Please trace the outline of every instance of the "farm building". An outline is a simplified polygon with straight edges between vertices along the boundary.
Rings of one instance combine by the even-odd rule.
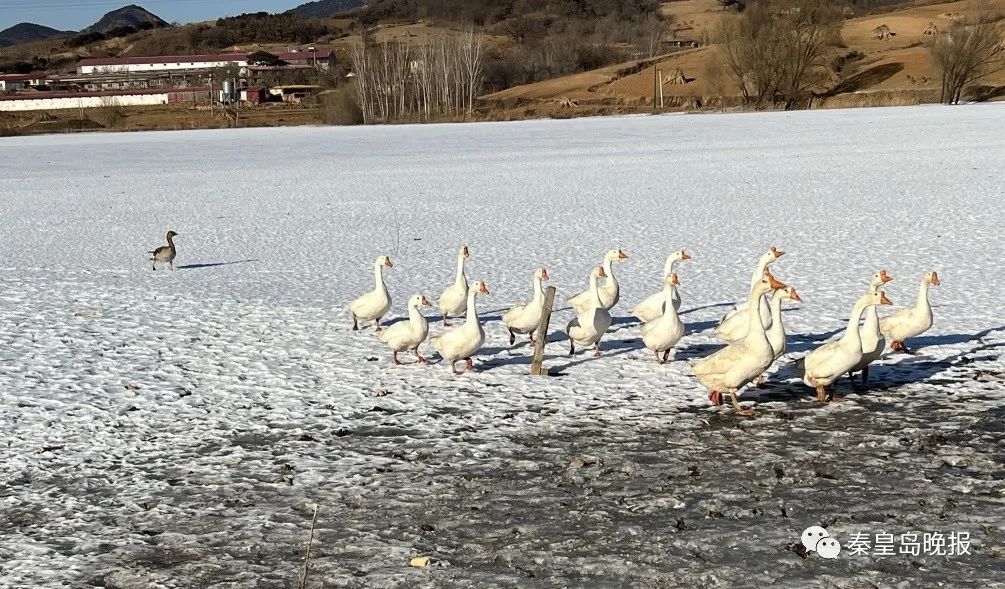
[[[268,92],[272,97],[279,98],[284,102],[294,104],[300,104],[306,97],[315,93],[320,89],[320,86],[314,85],[300,84],[302,85],[293,85],[277,86],[269,88]]]
[[[45,85],[47,76],[43,73],[31,73],[29,74],[8,74],[0,75],[0,91],[11,92],[24,90],[28,88]]]
[[[163,89],[133,90],[117,92],[35,92],[4,96],[0,96],[0,111],[24,111],[90,108],[113,106],[139,106],[160,105],[190,102],[208,102],[209,88]]]
[[[226,54],[213,54],[169,56],[88,58],[80,61],[77,68],[78,74],[85,75],[123,73],[147,73],[152,72],[213,69],[235,65],[245,69],[248,65],[248,55],[244,53],[228,53]],[[279,53],[277,57],[290,65],[323,69],[329,69],[334,66],[335,59],[334,52],[329,49],[310,51],[295,51]]]
[[[226,67],[234,65],[243,68],[247,66],[247,55],[242,53],[226,54],[142,57],[100,58],[90,58],[81,60],[78,64],[77,70],[80,75],[119,73],[141,73],[158,71],[212,69]]]
[[[266,95],[265,89],[261,88],[248,88],[240,91],[240,99],[245,102],[252,104],[259,104],[265,101]]]
[[[306,66],[319,68],[325,70],[333,68],[335,64],[335,56],[333,51],[329,49],[320,49],[312,51],[309,50],[305,51],[299,51],[285,52],[277,54],[278,58],[292,66]]]

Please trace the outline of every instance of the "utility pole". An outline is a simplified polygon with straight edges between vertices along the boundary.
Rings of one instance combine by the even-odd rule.
[[[654,74],[653,97],[653,109],[655,110],[657,107],[657,88],[659,80],[659,73],[654,64]]]

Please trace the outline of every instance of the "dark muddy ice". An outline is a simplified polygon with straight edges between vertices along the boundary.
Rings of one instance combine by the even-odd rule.
[[[108,587],[297,587],[315,506],[319,506],[307,584],[311,587],[986,587],[1001,586],[1005,516],[1003,396],[999,357],[984,353],[943,361],[916,359],[914,369],[938,372],[923,384],[898,383],[896,376],[879,370],[878,387],[829,406],[819,407],[806,388],[789,382],[762,391],[756,419],[711,410],[697,402],[682,409],[661,412],[657,394],[626,389],[617,405],[588,404],[574,423],[546,404],[515,397],[512,410],[471,411],[456,430],[443,429],[462,408],[444,408],[440,425],[400,407],[393,392],[378,392],[350,425],[325,425],[323,418],[300,424],[263,422],[261,427],[227,429],[222,422],[216,437],[193,436],[187,449],[139,449],[132,457],[96,456],[84,479],[60,463],[61,448],[50,448],[51,470],[30,476],[8,473],[0,519],[5,539],[16,539],[21,550],[51,550],[66,557],[70,570],[18,572],[37,586]],[[915,533],[969,533],[969,555],[851,554],[846,548],[853,534]],[[823,526],[846,547],[835,560],[800,550],[800,533],[810,525]],[[516,428],[506,425],[528,411],[537,418]],[[428,568],[408,567],[415,556],[429,556]],[[6,540],[3,560],[17,559]]]

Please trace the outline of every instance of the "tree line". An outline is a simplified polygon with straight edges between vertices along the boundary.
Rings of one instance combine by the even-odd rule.
[[[481,94],[484,77],[484,40],[481,34],[471,29],[459,35],[445,36],[434,42],[417,46],[397,42],[371,43],[365,35],[350,48],[355,98],[364,123],[404,120],[418,120],[427,121],[436,118],[465,116],[472,114],[475,99]]]

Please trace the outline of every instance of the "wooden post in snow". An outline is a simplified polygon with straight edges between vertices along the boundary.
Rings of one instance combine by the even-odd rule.
[[[659,83],[659,106],[661,110],[664,108],[664,104],[663,83],[662,73],[661,69],[657,69],[657,79]]]
[[[659,74],[658,69],[654,66],[654,82],[653,89],[654,93],[653,100],[653,109],[656,110],[657,108],[657,92],[658,92],[657,88],[659,83]]]
[[[534,352],[530,372],[531,375],[548,375],[547,369],[542,366],[552,310],[557,289],[553,286],[549,286],[545,292],[545,297],[542,318],[537,331]]]

